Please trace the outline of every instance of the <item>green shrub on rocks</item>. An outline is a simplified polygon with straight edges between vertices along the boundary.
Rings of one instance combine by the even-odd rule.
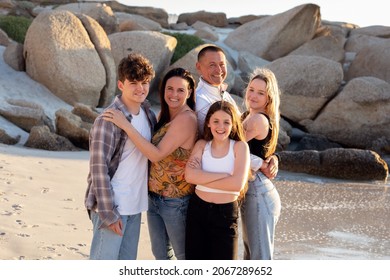
[[[177,39],[177,45],[175,51],[171,60],[171,64],[172,64],[181,58],[191,50],[200,45],[204,44],[203,40],[196,36],[183,33],[175,33],[165,32],[164,34],[174,37]]]
[[[32,20],[24,17],[12,16],[7,15],[5,16],[0,16],[0,29],[7,33],[8,36],[15,41],[20,43],[23,44],[27,30],[32,22]]]

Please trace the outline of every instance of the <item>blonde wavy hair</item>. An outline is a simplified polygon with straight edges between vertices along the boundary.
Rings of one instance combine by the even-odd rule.
[[[280,114],[279,108],[280,104],[280,98],[281,92],[279,88],[277,80],[273,72],[266,68],[257,68],[250,74],[249,81],[247,87],[245,90],[246,93],[250,84],[253,80],[258,79],[263,80],[266,84],[266,90],[268,102],[267,102],[265,110],[265,114],[267,114],[270,120],[271,137],[270,140],[265,148],[266,150],[265,157],[267,158],[275,152],[277,147],[279,130]],[[245,97],[245,105],[248,111],[249,107],[247,103]],[[248,112],[245,112],[243,116],[245,118]]]

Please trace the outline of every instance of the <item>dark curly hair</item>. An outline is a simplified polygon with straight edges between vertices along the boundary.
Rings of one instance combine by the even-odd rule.
[[[123,58],[120,62],[118,66],[118,79],[123,83],[126,79],[130,81],[150,81],[155,77],[155,72],[152,65],[149,60],[140,54],[136,53],[130,53],[128,56]]]

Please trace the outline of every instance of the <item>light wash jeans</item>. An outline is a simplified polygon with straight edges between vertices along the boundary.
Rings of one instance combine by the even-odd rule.
[[[137,257],[138,245],[140,233],[141,213],[134,215],[125,215],[121,216],[123,224],[123,231],[122,229],[123,236],[118,235],[108,228],[100,228],[102,222],[98,215],[95,211],[91,211],[91,218],[93,225],[93,236],[90,253],[90,260],[135,260]]]
[[[176,259],[181,260],[185,260],[185,233],[187,212],[189,201],[191,195],[180,198],[170,198],[161,196],[150,192],[149,195],[149,203],[147,217],[151,246],[154,257],[158,260],[172,260]]]
[[[254,181],[249,181],[248,190],[241,206],[242,229],[244,245],[244,260],[269,260],[273,259],[275,229],[281,210],[281,203],[279,195],[273,183],[261,172],[257,172]]]

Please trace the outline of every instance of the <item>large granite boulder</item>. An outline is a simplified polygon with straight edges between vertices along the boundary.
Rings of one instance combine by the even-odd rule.
[[[26,71],[30,77],[44,85],[53,93],[71,105],[78,102],[94,106],[103,105],[100,99],[109,100],[115,85],[111,80],[115,72],[114,65],[112,55],[110,51],[110,43],[104,31],[96,21],[84,15],[79,14],[80,18],[67,11],[46,11],[39,14],[33,21],[27,32],[24,47],[24,55],[26,62]]]
[[[75,14],[83,14],[87,15],[97,21],[107,34],[118,32],[119,28],[116,17],[110,6],[109,6],[104,3],[69,3],[71,4],[62,5],[57,7],[56,10],[62,10],[69,11]]]
[[[18,71],[25,71],[25,61],[23,55],[23,45],[14,41],[9,43],[3,54],[4,61],[15,70]]]
[[[115,13],[116,12],[121,12],[125,13],[138,15],[143,16],[152,20],[159,23],[163,28],[169,28],[168,19],[168,13],[164,9],[152,7],[130,6],[124,5],[117,1],[106,1],[105,4],[109,5]]]
[[[28,138],[24,146],[31,148],[38,149],[54,151],[75,151],[80,150],[73,145],[70,140],[62,136],[56,134],[50,131],[50,130],[47,126],[41,125],[43,126],[35,126],[32,128]]]
[[[6,32],[4,32],[1,28],[0,31],[0,45],[7,46],[8,46],[8,45],[10,42],[11,41],[8,36]]]
[[[390,84],[382,80],[372,77],[361,77],[351,80],[337,96],[331,100],[314,121],[307,121],[303,123],[310,133],[320,134],[324,135],[331,140],[349,147],[362,148],[370,148],[373,142],[382,137],[390,138]]]
[[[352,62],[346,75],[346,80],[350,80],[357,77],[370,76],[379,78],[390,83],[390,40],[387,39],[360,50],[357,54],[355,58]]]
[[[278,153],[282,159],[279,166],[281,170],[303,173],[327,177],[350,180],[377,180],[386,181],[389,172],[387,163],[375,152],[369,150],[349,149],[335,148],[322,151],[309,150],[299,151],[283,151]]]
[[[161,31],[162,29],[161,25],[159,23],[140,15],[117,12],[115,14],[118,20],[119,26],[119,30],[120,32],[129,31],[139,30],[144,31]]]
[[[281,90],[281,114],[294,122],[299,123],[306,119],[314,119],[323,106],[335,95],[343,80],[343,70],[340,63],[325,58],[313,56],[289,55],[288,56],[278,59],[265,66],[274,72]]]
[[[152,80],[150,92],[154,92],[157,91],[158,85],[158,78],[162,76],[163,71],[168,68],[174,51],[178,41],[174,37],[153,31],[128,31],[126,32],[122,32],[109,35],[109,39],[111,43],[113,58],[114,56],[115,65],[118,66],[120,60],[132,52],[136,52],[140,53],[150,60],[156,73],[156,78]]]
[[[27,101],[23,100],[15,99],[10,99],[5,103],[1,104],[0,109],[0,115],[7,119],[9,121],[21,128],[27,132],[29,132],[33,126],[49,124],[50,122],[45,114],[43,109],[41,105]]]
[[[190,13],[184,13],[180,14],[178,18],[177,23],[181,23],[184,22],[188,25],[193,25],[195,22],[200,21],[204,22],[210,25],[217,27],[226,27],[228,24],[227,18],[225,13],[217,13],[209,12],[202,10],[203,11],[199,11]]]
[[[89,149],[89,132],[92,126],[92,124],[88,122],[84,122],[80,117],[70,112],[65,109],[61,109],[56,112],[56,133],[68,139],[77,147],[87,150]]]
[[[325,28],[329,31],[322,34],[305,43],[290,53],[289,55],[295,55],[318,56],[323,57],[337,62],[341,62],[344,60],[345,54],[344,46],[346,41],[345,35],[340,27],[333,27],[329,26]]]
[[[320,15],[320,7],[313,4],[304,4],[282,13],[272,16],[266,17],[256,20],[251,21],[239,27],[230,33],[224,41],[230,47],[239,51],[248,51],[264,59],[271,61],[286,55],[303,44],[311,40],[314,36],[321,22]]]

